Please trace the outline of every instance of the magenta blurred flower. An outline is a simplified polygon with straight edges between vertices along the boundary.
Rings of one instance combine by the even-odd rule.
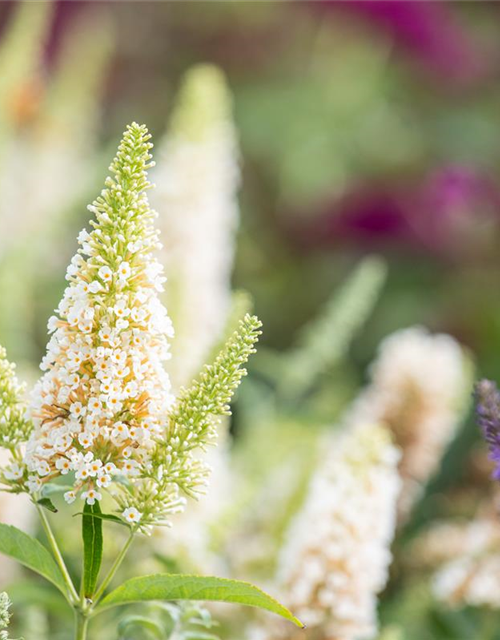
[[[347,243],[372,250],[389,245],[396,246],[417,246],[419,242],[418,234],[412,226],[411,219],[401,197],[387,187],[371,186],[347,195],[339,201],[327,202],[322,209],[318,211],[313,222],[308,223],[306,229],[301,228],[297,230],[296,237],[299,243],[308,247],[323,247]],[[293,216],[293,219],[305,219],[300,216]]]
[[[459,248],[464,244],[482,243],[481,230],[485,224],[491,232],[492,227],[498,230],[500,219],[500,194],[493,180],[485,174],[470,167],[458,165],[448,165],[434,172],[424,184],[416,201],[418,212],[418,225],[423,235],[433,237],[438,248],[453,250]]]
[[[385,185],[366,186],[345,196],[339,200],[327,202],[316,214],[314,221],[306,224],[307,230],[299,229],[296,237],[300,243],[309,246],[329,246],[347,242],[354,245],[374,250],[388,248],[408,249],[443,254],[459,253],[483,246],[492,236],[492,231],[500,232],[500,193],[493,181],[485,174],[470,167],[458,165],[447,165],[434,171],[420,184],[394,183]]]
[[[458,21],[451,8],[453,4],[428,1],[410,0],[328,0],[318,3],[324,8],[354,11],[380,26],[390,33],[396,42],[410,50],[434,70],[455,81],[467,82],[483,75],[486,69],[486,59]]]

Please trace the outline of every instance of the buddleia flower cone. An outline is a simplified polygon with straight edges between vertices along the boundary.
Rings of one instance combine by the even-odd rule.
[[[395,528],[396,502],[400,487],[397,466],[400,452],[393,446],[388,430],[383,426],[361,425],[356,428],[324,442],[322,449],[324,457],[312,479],[306,499],[291,525],[279,561],[278,581],[284,601],[297,612],[303,622],[307,625],[308,637],[314,640],[362,640],[375,638],[377,630],[377,594],[385,587],[391,556],[390,548]],[[265,629],[259,637],[270,639],[289,638],[289,630],[278,622],[273,629]]]
[[[445,334],[432,334],[420,326],[394,332],[380,344],[378,356],[370,368],[370,382],[357,398],[346,419],[349,426],[368,422],[386,424],[390,429],[396,443],[402,452],[399,468],[403,481],[403,486],[399,502],[399,515],[401,522],[406,519],[413,505],[421,494],[425,485],[437,468],[447,446],[456,433],[461,421],[472,384],[472,367],[462,348],[454,338]]]
[[[46,371],[33,392],[27,415],[35,426],[26,450],[27,486],[35,494],[51,479],[66,475],[74,484],[64,497],[70,504],[80,495],[90,506],[101,500],[104,488],[110,490],[124,519],[146,531],[154,524],[164,524],[169,515],[183,509],[186,496],[197,496],[205,491],[209,469],[197,453],[216,441],[218,417],[229,413],[229,402],[245,371],[243,366],[252,352],[260,331],[260,321],[249,316],[244,318],[212,365],[205,367],[193,385],[174,398],[164,363],[170,357],[169,340],[173,335],[172,324],[159,296],[163,289],[163,269],[152,252],[159,247],[158,234],[153,224],[157,214],[149,207],[146,191],[150,187],[146,170],[152,166],[150,137],[145,127],[134,123],[128,127],[111,166],[105,189],[89,208],[95,215],[91,233],[84,229],[79,236],[80,248],[68,268],[66,277],[69,283],[56,314],[49,319],[48,328],[52,334],[41,367]]]
[[[237,192],[240,177],[236,133],[231,116],[231,97],[223,74],[216,66],[199,64],[187,73],[180,90],[167,134],[161,144],[158,164],[151,176],[157,187],[151,199],[159,214],[158,224],[161,230],[164,246],[160,258],[169,275],[169,286],[165,295],[176,331],[172,346],[173,360],[167,365],[175,390],[188,383],[196,376],[216,345],[221,339],[230,313],[231,293],[230,283],[238,218]]]

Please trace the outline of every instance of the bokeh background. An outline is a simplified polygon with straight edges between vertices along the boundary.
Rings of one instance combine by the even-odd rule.
[[[46,345],[46,322],[63,293],[65,267],[76,250],[75,237],[88,218],[86,206],[100,190],[108,162],[127,122],[145,122],[158,142],[163,137],[183,76],[195,64],[210,62],[222,68],[233,97],[233,116],[239,140],[241,175],[239,194],[240,217],[232,280],[234,289],[247,290],[264,325],[261,359],[252,365],[246,393],[242,389],[231,428],[234,443],[270,438],[264,445],[238,448],[237,466],[259,478],[262,449],[275,441],[278,458],[292,457],[299,446],[310,452],[316,431],[336,422],[368,377],[368,368],[383,337],[414,324],[451,335],[461,343],[479,375],[500,379],[500,261],[500,82],[500,4],[493,2],[348,1],[344,2],[55,2],[43,13],[39,3],[28,3],[30,29],[14,34],[20,3],[0,2],[0,51],[17,37],[20,44],[0,59],[0,341],[30,380]],[[366,256],[378,256],[387,267],[387,278],[365,322],[358,329],[346,356],[327,372],[317,393],[305,404],[276,391],[267,375],[278,358],[293,346],[302,328],[319,316],[329,300]],[[421,567],[408,566],[402,550],[381,609],[382,627],[388,627],[387,638],[492,639],[497,626],[494,608],[450,609],[428,597]],[[490,495],[489,465],[470,414],[453,440],[397,544],[406,551],[430,522],[458,514],[472,518],[477,501]],[[277,429],[252,431],[248,424],[259,419],[270,421],[270,403]],[[290,482],[284,471],[275,484]],[[258,527],[270,527],[261,513]]]
[[[423,323],[434,329],[450,331],[473,348],[486,374],[494,375],[498,340],[497,299],[491,292],[497,277],[499,127],[497,109],[500,56],[498,44],[498,4],[494,3],[353,2],[227,3],[124,2],[110,3],[59,2],[43,48],[37,76],[48,77],[59,63],[65,35],[93,13],[109,30],[109,45],[100,96],[97,137],[100,148],[112,150],[127,121],[145,121],[155,137],[164,131],[181,76],[193,63],[214,62],[225,71],[234,99],[234,115],[240,138],[243,177],[240,191],[241,223],[234,283],[251,291],[266,328],[263,340],[273,346],[286,347],[296,329],[312,316],[360,254],[378,252],[390,262],[389,283],[369,328],[358,342],[357,354],[366,360],[383,334],[407,324]],[[40,77],[19,91],[16,104],[18,127],[27,127],[42,96]],[[69,239],[57,250],[71,257],[73,232],[86,220],[87,212],[80,205],[63,218]],[[0,17],[4,39],[17,3],[2,2]],[[61,293],[44,284],[43,296],[50,300],[43,312],[52,307]],[[18,359],[24,346],[9,336],[3,340]],[[39,356],[46,342],[42,323],[36,345]],[[40,279],[50,278],[49,264],[38,264]],[[102,167],[88,193],[93,194],[105,171],[106,159]],[[78,175],[68,175],[66,180],[79,183]]]

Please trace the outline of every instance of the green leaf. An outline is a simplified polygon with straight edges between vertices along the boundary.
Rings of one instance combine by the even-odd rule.
[[[80,512],[76,513],[73,517],[81,515],[86,517],[95,518],[102,520],[107,520],[126,527],[130,529],[130,525],[118,516],[111,514],[106,514],[101,512],[97,513],[96,512],[92,513],[88,513],[84,512]]]
[[[65,485],[54,483],[48,483],[43,486],[42,491],[42,496],[47,497],[57,494],[64,493],[73,489],[74,487],[70,485]]]
[[[120,637],[125,636],[131,627],[142,627],[161,640],[165,637],[164,630],[157,622],[142,616],[129,616],[119,621],[118,630]]]
[[[65,583],[62,575],[54,560],[48,550],[39,541],[13,526],[0,523],[0,552],[15,559],[22,564],[45,578],[52,583],[67,597],[67,593]]]
[[[59,511],[58,510],[55,506],[50,499],[45,497],[38,500],[37,503],[49,511],[53,513],[57,513]]]
[[[95,590],[102,561],[103,549],[102,519],[93,516],[101,514],[99,503],[97,502],[93,505],[85,504],[82,520],[82,532],[84,556],[83,563],[83,587],[84,593],[87,598],[91,598]]]
[[[374,308],[386,279],[387,268],[383,260],[375,256],[367,256],[358,266],[339,291],[335,291],[321,312],[302,329],[297,345],[288,351],[281,359],[281,371],[275,370],[279,377],[278,386],[280,394],[294,399],[302,397],[308,393],[320,375],[332,370],[345,356],[351,343],[368,319]]]
[[[73,620],[73,611],[68,602],[56,588],[43,583],[43,589],[38,581],[34,581],[27,575],[25,579],[9,583],[8,588],[9,596],[16,605],[16,607],[27,607],[32,606],[43,607],[46,611],[50,611],[51,615],[68,619]]]
[[[196,600],[217,601],[241,604],[267,610],[283,617],[300,627],[304,626],[293,614],[276,600],[258,588],[249,583],[217,577],[186,575],[155,574],[131,579],[127,581],[104,598],[97,611],[120,605],[143,601],[166,600],[172,601],[181,600]]]

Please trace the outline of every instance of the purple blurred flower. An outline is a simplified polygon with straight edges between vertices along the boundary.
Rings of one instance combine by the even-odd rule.
[[[430,193],[436,207],[442,211],[450,211],[462,208],[469,205],[484,193],[489,186],[486,180],[470,167],[451,165],[441,169],[434,175],[430,185]]]
[[[467,82],[482,74],[486,68],[486,58],[480,54],[468,35],[458,22],[449,7],[442,3],[413,0],[329,0],[319,3],[323,7],[338,8],[357,12],[389,31],[396,42],[410,50],[422,59],[432,68],[450,79]]]
[[[475,390],[477,422],[481,429],[484,437],[489,446],[490,453],[490,457],[495,463],[496,467],[493,473],[493,478],[500,480],[500,393],[495,382],[487,380],[482,380],[476,384]]]
[[[333,244],[349,242],[373,250],[378,250],[392,247],[422,251],[449,256],[463,256],[484,252],[499,230],[500,192],[491,177],[471,167],[449,164],[434,170],[418,184],[414,181],[397,181],[384,184],[366,185],[340,198],[328,201],[317,211],[313,221],[306,224],[307,229],[297,229],[297,238],[310,246],[329,246]],[[305,218],[299,215],[295,219]]]
[[[488,235],[491,239],[491,232],[498,227],[498,213],[500,209],[500,194],[492,178],[474,168],[460,165],[447,165],[433,172],[423,185],[416,199],[416,204],[418,211],[418,225],[424,237],[432,237],[440,250],[464,252],[465,247],[483,246],[485,241],[483,229],[488,229]]]
[[[340,201],[327,202],[312,223],[307,225],[308,230],[298,229],[297,239],[311,246],[319,245],[324,246],[339,242],[344,244],[346,240],[371,249],[375,246],[390,244],[407,246],[416,243],[417,239],[414,231],[406,215],[405,208],[400,198],[389,190],[378,186],[367,186],[361,190],[346,194]],[[302,215],[294,219],[304,219]]]
[[[77,23],[78,19],[86,12],[88,3],[83,0],[76,2],[69,2],[66,0],[57,0],[54,4],[54,11],[50,35],[47,43],[45,55],[47,63],[52,64],[56,58],[65,31],[72,25]]]

